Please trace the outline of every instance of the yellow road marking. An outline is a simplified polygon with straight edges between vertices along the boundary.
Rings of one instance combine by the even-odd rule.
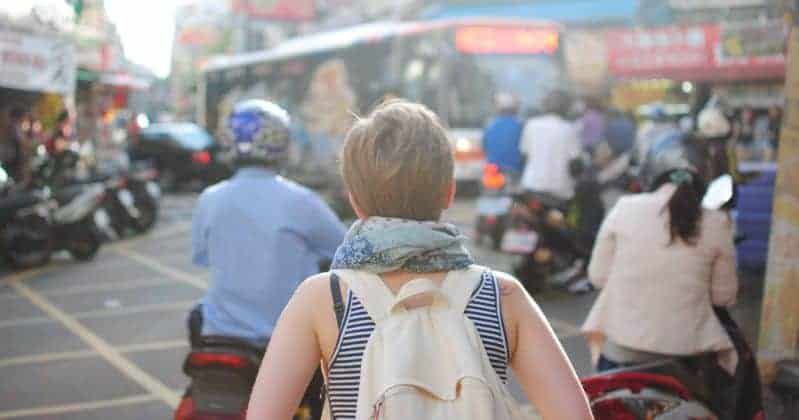
[[[129,353],[173,349],[188,348],[189,344],[187,339],[180,340],[170,340],[139,344],[135,344],[117,347],[123,353]]]
[[[141,313],[177,311],[182,311],[190,309],[196,305],[196,301],[185,301],[157,304],[147,304],[132,306],[97,310],[71,314],[72,317],[79,320],[93,319]]]
[[[166,403],[172,408],[176,407],[180,399],[179,395],[155,378],[140,368],[125,357],[116,349],[107,342],[95,334],[73,317],[59,309],[41,295],[13,278],[9,283],[16,292],[25,297],[51,317],[56,320],[95,350],[108,362],[126,376]]]
[[[21,365],[46,363],[53,361],[73,360],[98,357],[99,353],[93,350],[81,350],[77,351],[57,352],[34,355],[13,357],[4,359],[0,359],[0,368]],[[115,347],[120,353],[125,354],[140,352],[186,348],[189,346],[187,340],[169,340],[155,342]]]
[[[169,277],[175,280],[189,284],[203,290],[207,289],[208,285],[207,281],[203,280],[202,276],[194,275],[185,272],[166,265],[155,259],[132,250],[126,247],[121,246],[112,250],[118,254],[128,258]]]
[[[102,401],[87,402],[70,404],[56,405],[0,412],[0,419],[9,419],[33,416],[52,416],[61,414],[106,408],[125,406],[157,401],[158,397],[151,395],[138,395]]]
[[[196,305],[196,301],[192,300],[190,301],[184,301],[155,304],[147,304],[130,306],[126,306],[74,313],[69,315],[79,320],[102,318],[141,313],[159,312],[182,311],[192,308]],[[4,328],[53,323],[57,322],[51,318],[45,317],[32,317],[30,318],[15,319],[0,321],[0,328]]]
[[[113,250],[142,242],[152,240],[164,239],[171,236],[190,232],[191,228],[191,223],[187,222],[177,222],[162,229],[154,229],[142,235],[131,238],[118,241],[112,244],[106,245],[104,248]]]
[[[127,282],[119,284],[111,283],[105,283],[82,285],[78,285],[66,288],[58,288],[39,291],[44,295],[50,297],[55,296],[64,296],[88,293],[93,293],[109,291],[122,291],[137,290],[137,289],[171,284],[170,282],[159,279],[157,280],[140,280]]]
[[[81,350],[76,351],[49,353],[37,355],[13,357],[0,360],[0,368],[20,365],[44,363],[53,361],[72,360],[88,358],[97,356],[97,352],[92,350]]]
[[[31,317],[29,318],[16,319],[4,320],[0,321],[0,329],[5,328],[24,326],[31,325],[48,324],[53,322],[53,320],[49,318],[45,317]]]

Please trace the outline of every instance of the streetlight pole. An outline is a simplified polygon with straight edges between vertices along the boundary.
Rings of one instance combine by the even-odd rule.
[[[775,192],[770,244],[759,341],[758,358],[765,382],[770,383],[775,378],[777,361],[789,359],[799,359],[799,0],[784,1],[786,19],[791,29],[789,39],[785,91],[785,107],[778,153],[778,172]]]

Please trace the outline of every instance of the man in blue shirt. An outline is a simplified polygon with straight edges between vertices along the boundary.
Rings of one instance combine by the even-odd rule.
[[[498,112],[498,116],[491,121],[485,129],[483,137],[483,146],[487,163],[497,165],[503,173],[515,179],[524,171],[524,161],[519,146],[523,126],[517,117],[519,105],[515,97],[506,93],[498,93],[495,99]]]
[[[301,280],[319,272],[319,263],[332,258],[345,233],[345,228],[331,209],[313,192],[276,174],[287,159],[290,141],[289,116],[283,109],[269,102],[253,100],[237,105],[228,120],[228,128],[232,142],[229,148],[239,169],[231,179],[207,188],[200,197],[193,218],[192,234],[193,262],[211,269],[210,286],[200,305],[192,313],[189,320],[192,343],[196,344],[201,335],[219,335],[243,338],[257,345],[266,344],[281,313]]]

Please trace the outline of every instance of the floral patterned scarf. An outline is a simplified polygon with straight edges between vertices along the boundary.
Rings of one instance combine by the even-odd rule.
[[[424,222],[393,218],[371,217],[364,220],[359,220],[354,223],[347,234],[344,241],[337,250],[332,263],[332,269],[351,269],[368,271],[377,274],[401,269],[418,273],[464,269],[473,263],[473,259],[463,244],[464,238],[454,225],[437,222]]]

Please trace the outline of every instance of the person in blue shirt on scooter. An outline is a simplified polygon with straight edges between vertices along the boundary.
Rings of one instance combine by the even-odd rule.
[[[199,198],[192,220],[192,260],[197,265],[210,268],[211,276],[208,291],[189,317],[189,328],[192,344],[196,345],[202,336],[212,335],[236,337],[260,346],[266,345],[281,313],[301,281],[320,271],[320,262],[331,259],[345,235],[345,227],[323,200],[314,192],[280,176],[281,169],[287,162],[292,139],[289,113],[273,103],[261,100],[248,100],[237,105],[228,118],[225,145],[237,168],[232,178],[207,188]]]
[[[519,102],[514,96],[508,93],[498,93],[495,98],[498,115],[486,127],[483,136],[483,149],[485,153],[487,163],[497,165],[502,173],[514,180],[518,180],[524,168],[524,161],[519,146],[523,126],[517,115],[519,110]]]

